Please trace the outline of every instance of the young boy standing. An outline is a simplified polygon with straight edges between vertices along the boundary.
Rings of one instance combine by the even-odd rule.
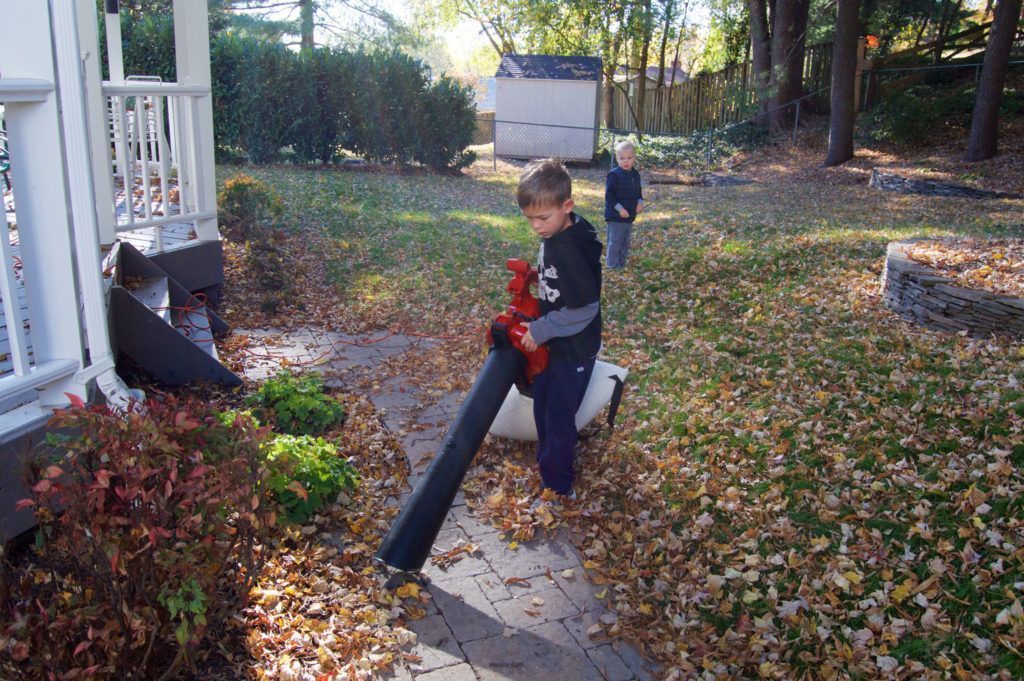
[[[600,259],[602,248],[595,229],[588,221],[573,212],[572,185],[568,172],[560,161],[549,159],[529,166],[520,178],[517,193],[518,205],[541,240],[538,265],[541,317],[529,325],[522,344],[529,352],[547,342],[550,358],[547,368],[535,378],[533,386],[534,413],[538,434],[538,462],[543,486],[559,494],[576,498],[572,488],[575,447],[578,437],[575,414],[584,397],[601,343],[602,327],[600,305],[602,278]]]
[[[615,150],[617,166],[608,173],[606,182],[604,218],[606,222],[608,247],[606,265],[610,269],[623,269],[627,263],[630,247],[632,224],[644,209],[640,173],[634,168],[635,160],[635,148],[632,142],[625,140],[618,143]]]

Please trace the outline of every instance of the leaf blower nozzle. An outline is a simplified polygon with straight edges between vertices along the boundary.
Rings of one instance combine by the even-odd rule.
[[[537,273],[525,260],[508,260],[505,266],[515,274],[507,287],[513,299],[507,310],[494,319],[488,332],[490,352],[430,465],[426,470],[382,541],[374,559],[400,570],[416,573],[422,569],[464,477],[513,383],[524,390],[547,365],[547,350],[543,346],[530,353],[522,347],[522,338],[526,331],[525,323],[537,319],[540,314],[539,301],[530,293],[530,286],[537,282]]]

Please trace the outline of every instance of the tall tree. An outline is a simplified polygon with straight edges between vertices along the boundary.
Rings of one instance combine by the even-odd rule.
[[[293,24],[293,34],[299,37],[297,44],[303,49],[311,49],[317,45],[316,34],[318,30],[339,42],[353,44],[368,43],[383,47],[409,43],[414,41],[403,23],[373,0],[217,0],[229,9],[261,18],[287,21]]]
[[[825,166],[835,166],[841,164],[853,157],[854,145],[855,89],[859,27],[858,12],[859,0],[837,0],[837,10],[836,27],[833,46],[830,125],[828,149]]]
[[[999,105],[1005,80],[1012,45],[1018,29],[1018,22],[1021,14],[1022,0],[998,0],[995,8],[994,21],[990,33],[978,86],[972,120],[967,157],[967,161],[980,161],[996,156],[997,150]]]
[[[806,28],[809,10],[809,0],[775,0],[771,20],[771,77],[770,82],[772,111],[769,118],[774,128],[785,127],[793,117],[793,108],[786,105],[803,95],[802,80]]]
[[[644,113],[646,109],[647,79],[647,68],[649,60],[649,52],[653,34],[653,14],[650,0],[643,0],[639,14],[639,43],[637,47],[638,51],[639,63],[637,82],[636,110],[634,116],[638,131],[644,129]]]
[[[664,5],[662,35],[659,56],[659,69],[657,82],[656,86],[659,88],[665,85],[666,50],[673,18],[673,0],[666,0]],[[674,63],[673,65],[673,85],[675,76]]]
[[[759,113],[764,113],[768,107],[771,72],[771,38],[769,28],[766,0],[748,0],[748,7],[750,26],[752,73],[751,79],[758,105]],[[767,120],[759,117],[759,125],[767,125]]]

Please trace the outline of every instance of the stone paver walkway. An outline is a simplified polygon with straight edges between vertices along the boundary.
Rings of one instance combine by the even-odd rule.
[[[614,620],[583,575],[582,559],[564,532],[553,538],[540,538],[511,549],[497,530],[473,517],[460,491],[436,541],[435,553],[441,553],[460,543],[476,543],[481,549],[443,570],[429,562],[423,572],[432,598],[426,618],[409,623],[419,640],[411,652],[421,661],[396,671],[395,681],[556,681],[595,680],[624,681],[653,679],[656,673],[632,647],[620,641],[593,641],[586,633],[599,619]],[[431,459],[459,408],[461,394],[427,395],[405,378],[386,378],[377,371],[382,362],[414,349],[427,350],[434,344],[426,339],[395,335],[364,346],[359,342],[380,336],[348,336],[329,332],[257,330],[241,332],[259,342],[252,350],[327,371],[329,386],[362,389],[382,415],[387,427],[403,444],[411,469],[410,481],[413,486]],[[254,359],[244,373],[252,380],[273,375],[280,368],[278,359]]]

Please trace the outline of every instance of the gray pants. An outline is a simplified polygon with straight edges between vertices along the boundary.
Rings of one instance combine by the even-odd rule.
[[[607,246],[606,267],[612,269],[621,269],[625,267],[629,255],[632,227],[632,223],[610,221],[606,223],[607,229]]]

